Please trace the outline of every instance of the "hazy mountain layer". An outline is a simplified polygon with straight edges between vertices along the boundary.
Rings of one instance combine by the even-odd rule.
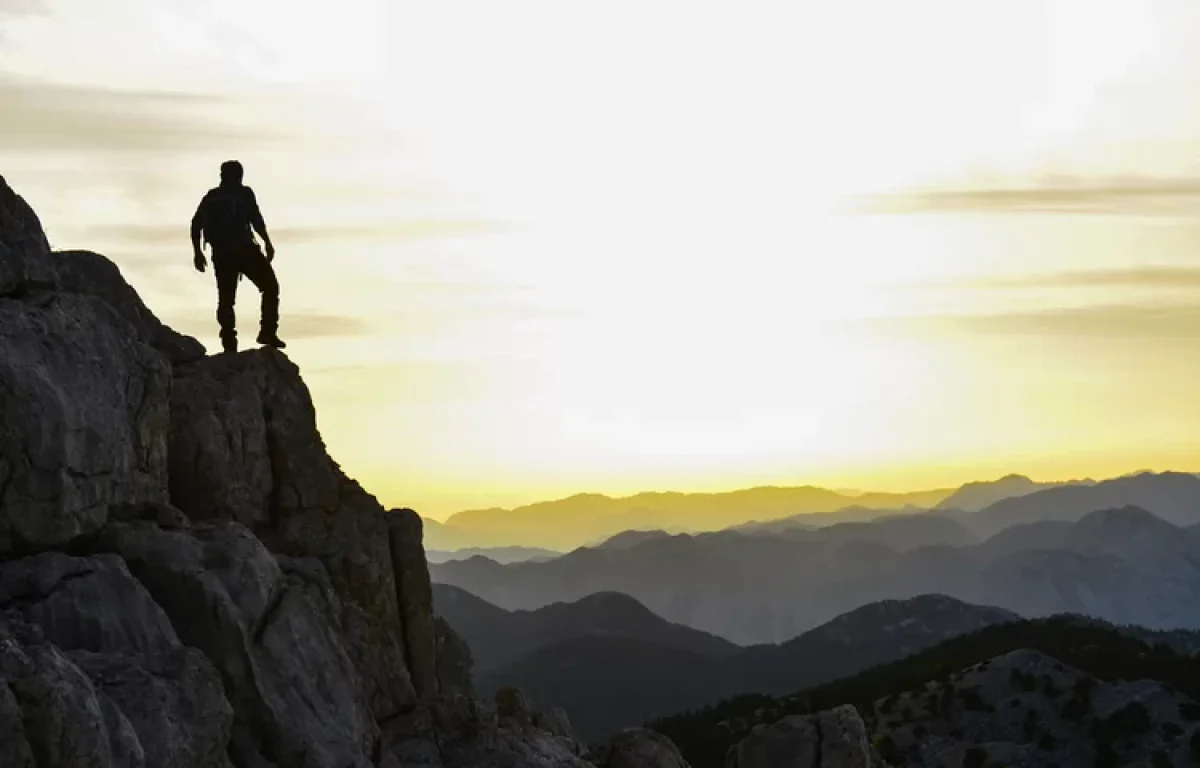
[[[961,544],[964,535],[960,527],[922,515],[909,520],[891,517],[870,524],[791,532],[784,535],[752,535],[736,531],[648,538],[628,547],[581,548],[551,562],[503,565],[481,558],[431,567],[434,581],[458,586],[505,609],[534,609],[553,602],[571,602],[599,590],[630,594],[661,617],[742,643],[784,641],[865,603],[939,592],[973,603],[999,606],[1029,617],[1069,611],[1152,628],[1200,628],[1200,537],[1139,508],[1093,512],[1077,522],[1051,521],[1013,528],[975,544]],[[1195,514],[1200,516],[1200,482],[1189,476],[1156,475],[1135,478],[1144,489],[1179,486],[1181,477],[1197,492]],[[1038,495],[1065,490],[1053,489],[1023,497],[1035,510],[1044,506]],[[949,519],[969,524],[971,516],[964,513]],[[1012,517],[1023,521],[1030,518],[1018,509]],[[1183,504],[1171,509],[1178,519]],[[1143,494],[1153,503],[1155,493]]]
[[[580,734],[591,739],[605,738],[615,730],[688,708],[711,704],[734,694],[749,692],[783,694],[859,671],[873,664],[896,659],[952,637],[995,623],[1018,620],[1016,615],[1000,609],[971,605],[938,595],[927,595],[904,601],[888,601],[864,606],[781,645],[734,646],[723,640],[658,618],[629,596],[598,593],[573,604],[557,604],[532,612],[507,612],[452,587],[435,586],[435,609],[466,639],[479,657],[476,685],[487,696],[507,685],[515,685],[545,706],[563,706]]]
[[[710,531],[754,520],[769,520],[800,513],[826,513],[853,505],[886,509],[908,506],[930,508],[952,493],[954,489],[942,489],[905,494],[869,493],[853,496],[811,486],[754,488],[722,493],[698,493],[650,492],[619,498],[587,493],[510,509],[497,508],[462,511],[443,522],[427,527],[427,546],[436,550],[517,545],[566,550],[596,542],[626,530],[657,529],[680,531]]]

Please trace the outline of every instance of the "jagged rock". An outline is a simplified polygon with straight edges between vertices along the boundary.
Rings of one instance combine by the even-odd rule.
[[[121,558],[110,554],[84,558],[72,557],[56,552],[47,552],[36,556],[0,565],[0,609],[20,614],[25,621],[40,627],[46,639],[65,651],[81,649],[95,652],[152,655],[170,653],[180,647],[180,642],[167,617],[145,589],[130,573]]]
[[[568,715],[561,707],[553,707],[549,710],[535,712],[533,716],[533,724],[537,727],[559,737],[571,740],[575,739]]]
[[[144,768],[145,756],[134,729],[115,704],[95,688],[87,676],[53,645],[41,639],[38,632],[21,626],[0,624],[0,712],[20,709],[20,729],[10,722],[0,721],[0,755],[13,756],[15,765],[30,764],[41,766],[69,766],[83,768]]]
[[[182,641],[202,650],[219,670],[235,714],[230,745],[231,754],[241,766],[268,761],[280,768],[367,767],[378,732],[362,695],[362,683],[343,646],[338,600],[318,562],[284,568],[247,529],[236,523],[194,524],[189,531],[163,531],[151,523],[110,523],[97,545],[119,553],[169,616]]]
[[[53,285],[54,277],[49,261],[49,244],[38,217],[29,204],[9,187],[4,178],[0,175],[0,297],[20,294],[30,290],[48,288]]]
[[[689,764],[685,761],[669,738],[652,730],[641,728],[629,728],[621,731],[614,735],[599,757],[600,768],[689,768]],[[786,765],[783,763],[772,763],[771,767]]]
[[[528,699],[523,692],[513,686],[504,686],[498,690],[494,698],[497,713],[499,717],[512,719],[522,724],[528,724],[532,722],[532,707]]]
[[[745,739],[730,749],[726,759],[726,768],[774,768],[778,766],[821,766],[825,768],[869,768],[877,764],[867,737],[865,724],[854,707],[846,705],[811,715],[797,715],[786,717],[769,726],[761,725],[755,727]]]
[[[422,542],[423,538],[422,519],[412,509],[397,509],[388,513],[386,518],[400,617],[404,632],[404,643],[408,667],[416,693],[419,697],[426,698],[438,695],[438,676],[432,592],[427,564]]]
[[[202,359],[176,368],[176,385],[171,408],[171,500],[193,520],[218,518],[235,519],[251,527],[274,553],[321,559],[341,600],[346,648],[366,687],[375,719],[384,720],[410,708],[416,699],[407,667],[385,514],[376,500],[344,476],[327,454],[317,429],[312,401],[295,365],[272,349]]]
[[[449,698],[461,696],[469,698],[475,696],[472,673],[473,663],[470,647],[453,629],[446,620],[439,616],[433,618],[438,689],[441,696]]]
[[[225,697],[220,677],[209,660],[197,649],[180,647],[169,653],[138,657],[77,651],[69,654],[70,658],[119,709],[131,724],[144,751],[147,766],[170,766],[174,768],[224,768],[227,764],[226,752],[234,712]]]
[[[0,299],[0,434],[0,554],[56,548],[103,525],[110,503],[166,501],[167,435],[170,369],[163,358],[138,340],[128,324],[99,298],[51,293],[39,302]]]
[[[163,324],[145,305],[134,289],[125,281],[117,265],[101,255],[88,251],[55,251],[50,258],[57,288],[63,292],[93,295],[102,299],[120,314],[132,326],[143,341],[156,349],[174,364],[199,359],[205,355],[205,348],[198,340],[176,332]]]

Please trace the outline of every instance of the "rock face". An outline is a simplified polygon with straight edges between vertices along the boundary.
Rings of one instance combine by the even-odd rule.
[[[472,700],[471,650],[445,623],[434,617],[420,518],[410,510],[387,512],[328,456],[317,429],[312,401],[296,366],[273,349],[204,358],[201,344],[162,325],[110,261],[89,251],[52,252],[34,210],[0,179],[0,765],[24,768],[365,768],[377,766],[585,768],[564,714],[497,712]]]
[[[879,764],[872,752],[863,720],[853,706],[844,706],[811,715],[789,716],[769,726],[759,725],[743,741],[731,748],[726,760],[726,768],[772,768],[779,766],[834,768],[870,768]]]
[[[639,728],[623,730],[614,735],[599,761],[600,768],[689,768],[689,764],[685,761],[671,741],[655,731]]]
[[[105,522],[109,504],[167,500],[167,435],[170,371],[167,361],[139,340],[114,310],[97,298],[74,294],[44,293],[27,300],[0,297],[0,424],[0,555],[65,546],[73,537],[96,530]]]

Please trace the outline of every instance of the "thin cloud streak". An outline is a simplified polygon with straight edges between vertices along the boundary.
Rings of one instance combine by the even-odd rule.
[[[323,243],[330,241],[363,240],[385,240],[390,241],[441,238],[452,238],[503,233],[508,229],[498,223],[481,220],[455,220],[422,219],[343,225],[330,225],[306,227],[271,227],[272,238],[279,242]],[[111,242],[137,247],[174,247],[187,238],[186,221],[183,226],[164,224],[133,224],[99,225],[89,228],[88,236],[96,241]]]
[[[1083,181],[1063,186],[1035,185],[1020,187],[986,187],[930,190],[915,190],[851,198],[849,206],[854,212],[880,214],[903,214],[941,212],[1089,214],[1103,213],[1120,214],[1141,214],[1195,212],[1200,204],[1200,178],[1100,181]]]
[[[1170,265],[1146,265],[1128,268],[1066,271],[1010,276],[985,277],[953,280],[926,281],[902,284],[904,289],[960,290],[965,289],[998,290],[1021,290],[1045,288],[1147,288],[1200,289],[1200,268]]]
[[[361,317],[302,311],[291,311],[286,316],[288,337],[300,340],[355,337],[368,337],[376,331]],[[215,328],[213,316],[192,313],[186,315],[178,314],[162,318],[165,323],[176,331],[198,337],[210,336]],[[256,314],[258,301],[252,285],[243,283],[249,287],[245,302]]]
[[[947,335],[1026,336],[1056,337],[1076,339],[1134,339],[1158,342],[1169,341],[1200,342],[1200,302],[1171,304],[1110,304],[1019,312],[967,314],[935,314],[873,319],[851,323],[851,327],[868,328],[874,332],[943,336]]]

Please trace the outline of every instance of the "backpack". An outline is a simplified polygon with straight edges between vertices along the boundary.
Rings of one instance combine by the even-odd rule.
[[[206,200],[203,221],[203,231],[205,239],[208,243],[219,246],[252,242],[250,234],[250,214],[247,203],[247,196],[241,187],[226,188],[218,187],[209,193]]]

